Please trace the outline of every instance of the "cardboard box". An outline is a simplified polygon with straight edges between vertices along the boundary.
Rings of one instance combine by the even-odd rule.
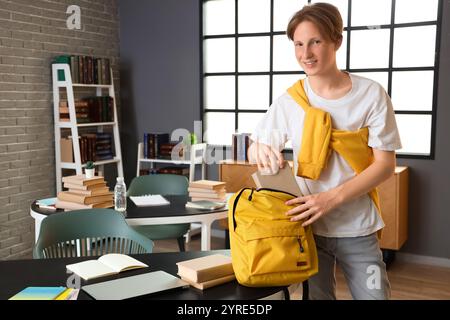
[[[72,139],[70,138],[61,138],[60,142],[61,156],[61,162],[70,162],[70,163],[74,162],[73,152]]]

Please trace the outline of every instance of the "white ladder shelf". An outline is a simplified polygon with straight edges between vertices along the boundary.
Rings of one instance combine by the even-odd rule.
[[[60,144],[61,138],[61,129],[66,128],[71,129],[71,137],[79,137],[78,130],[79,127],[96,127],[98,132],[103,132],[103,126],[112,126],[115,151],[115,155],[113,159],[94,162],[99,171],[103,171],[103,166],[109,164],[116,164],[118,176],[123,176],[123,169],[120,140],[117,112],[112,70],[109,70],[110,73],[111,85],[99,84],[73,84],[69,65],[58,63],[52,65],[53,93],[54,115],[55,143],[56,191],[58,192],[62,191],[62,169],[72,169],[76,171],[76,174],[83,174],[82,169],[86,165],[81,163],[80,147],[78,139],[72,139],[74,162],[61,162],[61,148]],[[96,95],[101,97],[103,89],[108,89],[108,94],[113,100],[113,115],[114,119],[112,122],[86,123],[78,124],[76,116],[74,92],[74,88],[96,88]],[[60,97],[60,91],[61,87],[66,89],[70,121],[68,122],[61,122],[59,109]],[[64,71],[64,81],[58,80],[58,71]]]

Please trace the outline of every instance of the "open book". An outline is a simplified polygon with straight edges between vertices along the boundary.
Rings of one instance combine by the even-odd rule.
[[[278,173],[273,175],[264,175],[257,171],[251,175],[253,179],[257,188],[265,188],[277,190],[282,191],[289,193],[298,197],[302,195],[300,189],[290,166],[286,162],[284,167],[279,169]]]
[[[149,266],[129,256],[122,254],[107,254],[102,256],[96,260],[90,260],[78,263],[67,265],[66,267],[68,270],[73,272],[85,280],[88,280],[96,278],[120,273],[121,272],[134,269],[147,267]]]

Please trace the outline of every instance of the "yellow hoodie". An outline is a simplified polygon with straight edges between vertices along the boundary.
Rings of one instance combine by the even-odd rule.
[[[373,162],[373,151],[368,145],[368,128],[364,127],[356,131],[337,130],[332,128],[331,119],[330,114],[320,109],[311,106],[304,90],[304,80],[299,80],[291,87],[287,91],[292,98],[302,107],[305,112],[305,116],[301,146],[297,161],[299,166],[296,175],[314,180],[319,178],[322,171],[326,166],[330,155],[333,150],[340,154],[357,174],[361,173],[365,169]],[[381,211],[378,194],[376,188],[368,192],[381,217]]]

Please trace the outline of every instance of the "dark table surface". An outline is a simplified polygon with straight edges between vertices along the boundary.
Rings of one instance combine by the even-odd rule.
[[[0,300],[5,300],[29,286],[66,286],[67,280],[71,274],[67,273],[65,265],[82,261],[95,259],[98,257],[83,257],[78,258],[43,259],[23,260],[0,261]],[[235,280],[203,291],[192,287],[186,288],[179,288],[138,298],[142,299],[185,300],[253,300],[267,297],[284,289],[285,287],[252,288],[241,286]],[[99,278],[88,281],[81,280],[81,286],[140,274],[159,270],[163,270],[177,277],[177,262],[216,253],[229,254],[229,250],[215,250],[211,251],[177,252],[130,255],[147,264],[149,268],[126,271],[116,275]],[[83,300],[91,299],[88,295],[81,290],[78,299]]]
[[[227,210],[227,207],[214,210],[203,210],[190,208],[186,208],[185,205],[189,200],[189,196],[171,196],[163,195],[170,203],[170,205],[141,207],[137,207],[131,199],[127,197],[127,211],[125,215],[125,219],[145,218],[164,217],[168,217],[192,215],[207,214]],[[60,209],[53,211],[46,209],[42,209],[37,206],[36,201],[31,204],[31,209],[35,212],[45,215],[49,215],[56,212],[64,212]]]

